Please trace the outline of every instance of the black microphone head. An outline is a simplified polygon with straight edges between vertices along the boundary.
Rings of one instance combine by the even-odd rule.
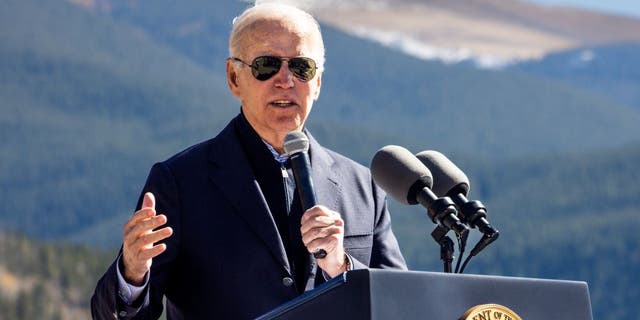
[[[404,204],[417,204],[414,188],[416,183],[420,182],[422,187],[426,187],[430,188],[433,182],[431,174],[428,168],[417,159],[411,152],[404,148],[399,146],[390,145],[384,147],[378,151],[374,156],[371,163],[371,170],[374,181],[397,201]]]
[[[309,141],[306,135],[301,131],[295,130],[290,132],[285,136],[284,141],[284,149],[286,153],[290,156],[297,153],[302,152],[307,152],[309,148]]]
[[[416,156],[431,172],[433,176],[433,186],[432,190],[437,196],[442,197],[455,194],[462,194],[466,196],[470,189],[470,185],[469,180],[463,171],[461,170],[445,156],[441,153],[436,151],[429,150],[418,153]]]

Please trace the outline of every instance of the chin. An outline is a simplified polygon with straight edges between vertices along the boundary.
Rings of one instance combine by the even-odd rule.
[[[298,130],[302,129],[303,125],[303,121],[300,121],[299,117],[292,118],[290,117],[279,117],[276,121],[277,124],[278,122],[278,128],[282,129],[279,131],[284,131],[289,132],[294,130]]]

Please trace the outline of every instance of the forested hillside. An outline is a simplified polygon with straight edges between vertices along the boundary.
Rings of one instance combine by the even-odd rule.
[[[2,199],[2,224],[41,237],[60,237],[92,224],[110,219],[114,215],[128,215],[150,165],[195,142],[212,136],[239,108],[230,97],[220,77],[216,78],[170,50],[155,44],[145,36],[126,26],[117,26],[110,18],[92,15],[63,1],[11,1],[1,13],[0,77],[2,148],[0,152]],[[211,107],[213,100],[224,105],[219,108]]]
[[[3,215],[0,219],[7,227],[51,238],[99,229],[101,225],[117,225],[130,213],[149,166],[192,144],[213,136],[239,109],[227,90],[222,67],[227,48],[219,37],[228,33],[230,18],[237,14],[243,5],[232,1],[229,7],[217,8],[227,13],[205,14],[214,8],[199,1],[176,9],[174,2],[141,3],[130,8],[126,2],[115,2],[110,15],[93,13],[60,0],[11,0],[2,12],[0,79],[3,111],[0,117],[5,142],[0,154],[2,197],[0,207],[3,211],[21,213]],[[518,155],[575,152],[619,145],[633,141],[640,135],[640,112],[563,84],[544,81],[521,74],[481,71],[462,66],[451,66],[417,60],[325,27],[327,65],[322,95],[308,124],[322,143],[366,164],[380,146],[391,143],[417,148],[428,148],[485,159],[496,159]],[[199,21],[198,25],[185,34],[177,31]],[[99,211],[86,209],[87,204],[100,207]],[[41,216],[42,209],[56,214]],[[204,53],[211,50],[210,60]]]
[[[470,199],[479,199],[488,207],[489,221],[500,230],[500,238],[471,261],[467,273],[503,275],[588,281],[595,319],[631,319],[639,311],[634,302],[640,300],[640,292],[636,284],[640,279],[636,271],[640,268],[640,239],[635,230],[640,222],[640,207],[636,204],[640,193],[640,166],[640,144],[617,149],[560,156],[531,157],[484,163],[465,158],[453,157],[460,168],[467,172],[471,181]],[[433,227],[424,210],[418,207],[408,209],[392,202],[394,225],[404,252],[408,258],[412,269],[440,271],[439,248],[429,235]],[[470,248],[476,241],[469,241]]]
[[[130,215],[150,166],[190,145],[215,135],[240,109],[229,93],[224,78],[227,36],[232,18],[247,4],[229,0],[223,6],[209,1],[108,1],[110,10],[86,9],[61,0],[7,0],[0,11],[0,233],[0,273],[3,283],[0,308],[3,319],[86,319],[90,291],[114,255],[125,219]],[[596,319],[630,318],[635,315],[640,294],[634,287],[640,262],[640,244],[633,228],[639,221],[640,110],[634,102],[637,93],[634,55],[597,54],[599,68],[583,73],[554,74],[553,56],[539,65],[502,71],[481,71],[465,65],[452,66],[418,60],[323,25],[328,58],[321,96],[310,117],[309,128],[320,142],[367,165],[377,149],[387,144],[401,144],[416,152],[435,148],[453,159],[472,178],[471,198],[482,200],[489,209],[490,219],[503,233],[499,240],[471,262],[468,272],[589,281]],[[429,235],[433,226],[422,209],[392,203],[394,227],[412,270],[441,271],[436,245]],[[102,248],[108,253],[66,244],[49,244],[41,240],[68,240]],[[612,52],[637,52],[636,46],[611,47]],[[62,301],[65,307],[50,307]]]
[[[552,54],[539,61],[534,61],[513,66],[510,70],[518,70],[530,74],[561,81],[610,98],[613,100],[640,110],[640,67],[640,44],[634,43],[621,44],[602,46],[593,46]]]
[[[471,154],[485,158],[490,158],[537,153],[560,153],[570,150],[582,150],[624,145],[640,136],[639,113],[610,99],[568,86],[561,82],[544,81],[521,73],[480,71],[468,66],[455,66],[412,58],[373,42],[356,38],[327,25],[322,25],[327,57],[321,97],[316,104],[309,123],[312,128],[328,129],[325,139],[336,143],[336,148],[366,163],[381,144],[371,139],[357,140],[339,130],[333,133],[333,128],[349,128],[358,132],[378,132],[378,136],[385,136],[396,143]],[[190,0],[191,6],[185,6],[169,0],[160,0],[152,3],[142,2],[135,5],[125,2],[114,2],[109,14],[114,20],[138,27],[152,38],[219,75],[223,73],[222,62],[227,55],[226,35],[230,29],[230,17],[236,16],[246,4],[228,0],[228,6],[218,6],[202,0]],[[350,151],[350,146],[372,144],[365,156]],[[618,136],[613,142],[610,136]]]
[[[90,315],[88,306],[96,279],[104,272],[104,268],[115,255],[84,246],[65,244],[50,244],[31,240],[22,236],[0,232],[0,320],[33,319],[50,320],[59,319],[89,319]]]

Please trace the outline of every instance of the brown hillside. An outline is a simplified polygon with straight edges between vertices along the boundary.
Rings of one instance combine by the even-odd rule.
[[[586,45],[626,42],[640,42],[640,20],[568,7],[543,6],[515,0],[385,0],[373,2],[353,2],[349,5],[327,5],[317,4],[313,11],[321,21],[349,32],[355,32],[363,30],[404,34],[431,46],[452,49],[469,49],[476,55],[490,55],[505,58],[532,58],[539,57],[549,52],[573,48]]]

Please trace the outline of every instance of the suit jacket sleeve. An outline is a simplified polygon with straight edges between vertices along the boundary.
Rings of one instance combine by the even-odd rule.
[[[317,171],[314,179],[319,200],[324,204],[341,214],[345,224],[344,244],[345,252],[351,256],[353,264],[353,269],[374,268],[407,269],[405,261],[402,255],[396,238],[392,230],[390,213],[387,208],[387,194],[375,184],[369,169],[339,154],[320,148],[315,148],[312,160]]]
[[[174,232],[172,236],[164,241],[167,246],[167,250],[153,260],[149,284],[141,296],[129,306],[120,299],[118,292],[118,283],[116,269],[116,259],[98,282],[91,300],[91,310],[93,319],[158,319],[163,310],[162,297],[168,281],[174,259],[177,255],[180,241],[180,227],[178,198],[174,179],[168,167],[163,163],[157,163],[152,168],[137,205],[137,210],[141,207],[142,197],[146,192],[153,192],[156,198],[156,210],[158,214],[165,214],[168,220],[167,225],[172,227]]]
[[[375,268],[390,269],[396,269],[407,270],[406,263],[400,250],[399,245],[391,227],[391,221],[390,214],[387,207],[387,197],[385,192],[378,187],[375,183],[371,182],[376,210],[375,218],[376,216],[373,232],[373,241],[371,249],[371,256],[368,265],[352,257],[353,263],[353,269]]]

